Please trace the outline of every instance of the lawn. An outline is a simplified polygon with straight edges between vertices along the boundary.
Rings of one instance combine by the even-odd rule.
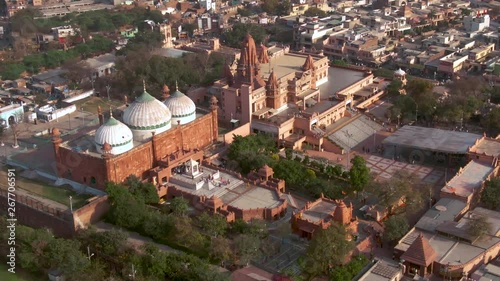
[[[85,205],[86,200],[93,196],[86,194],[78,194],[75,192],[66,189],[62,187],[55,187],[41,181],[22,178],[19,175],[16,179],[17,184],[16,187],[24,190],[35,195],[63,204],[69,207],[69,196],[72,196],[73,205],[73,209],[77,209]],[[6,178],[7,176],[6,172],[2,170],[0,173],[0,177]]]
[[[109,101],[104,97],[105,98],[91,96],[87,98],[80,100],[74,102],[78,110],[81,110],[82,106],[84,111],[91,112],[96,114],[98,106],[100,106],[103,111],[109,111],[109,107],[116,108],[125,104],[121,101],[113,100]]]
[[[5,281],[34,281],[45,280],[48,278],[42,278],[38,277],[38,278],[30,274],[26,273],[22,271],[20,272],[18,268],[15,269],[15,273],[11,273],[7,271],[8,267],[3,263],[1,263],[0,266],[0,280]]]

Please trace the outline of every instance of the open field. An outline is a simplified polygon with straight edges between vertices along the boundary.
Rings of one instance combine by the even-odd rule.
[[[74,103],[79,111],[80,111],[82,107],[84,111],[91,112],[96,114],[97,112],[98,106],[100,106],[103,112],[104,111],[109,111],[109,107],[116,108],[125,104],[121,101],[114,100],[108,101],[106,97],[98,97],[92,96],[90,97],[76,101]]]

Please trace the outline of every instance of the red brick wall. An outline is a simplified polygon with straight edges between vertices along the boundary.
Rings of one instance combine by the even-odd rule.
[[[152,143],[148,142],[128,152],[113,158],[111,158],[109,163],[107,167],[110,176],[109,181],[118,182],[123,182],[128,177],[132,174],[140,178],[144,177],[146,172],[152,168],[153,168],[153,156]]]
[[[74,181],[87,184],[91,187],[91,177],[95,177],[96,181],[95,187],[103,188],[106,181],[106,169],[104,159],[94,157],[87,154],[79,153],[73,151],[68,148],[60,147],[59,152],[59,157],[57,165],[58,176],[70,179]],[[68,171],[71,171],[71,177],[68,172]]]
[[[181,149],[193,149],[198,148],[200,149],[205,147],[213,142],[212,117],[212,112],[198,119],[193,122],[177,128],[175,124],[172,124],[173,128],[166,132],[155,136],[155,143],[156,157],[161,158],[177,151]]]
[[[74,224],[74,228],[77,230],[83,226],[79,224],[82,223],[86,228],[86,226],[94,223],[99,221],[109,210],[110,206],[108,200],[108,195],[97,198],[88,204],[77,210],[73,212]]]

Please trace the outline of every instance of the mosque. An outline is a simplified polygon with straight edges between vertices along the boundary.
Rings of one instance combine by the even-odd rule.
[[[122,182],[131,175],[153,182],[158,186],[167,182],[172,174],[172,169],[185,162],[194,161],[200,163],[203,159],[203,149],[210,145],[217,140],[218,132],[217,109],[218,100],[214,97],[210,100],[211,105],[208,113],[204,114],[197,113],[195,103],[177,89],[162,103],[147,92],[145,85],[143,93],[129,105],[127,101],[122,120],[118,120],[111,111],[107,120],[99,107],[98,113],[100,126],[96,129],[69,140],[64,141],[58,128],[53,129],[53,145],[57,167],[58,176],[97,188],[103,189],[106,182]]]

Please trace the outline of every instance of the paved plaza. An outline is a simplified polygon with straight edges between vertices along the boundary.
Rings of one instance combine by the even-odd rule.
[[[365,155],[366,162],[372,173],[376,174],[378,179],[391,179],[394,174],[399,170],[403,170],[415,175],[425,183],[432,185],[435,185],[439,183],[444,180],[445,172],[442,170],[438,170],[430,167],[402,162],[394,161],[396,160],[389,159],[374,155]]]

